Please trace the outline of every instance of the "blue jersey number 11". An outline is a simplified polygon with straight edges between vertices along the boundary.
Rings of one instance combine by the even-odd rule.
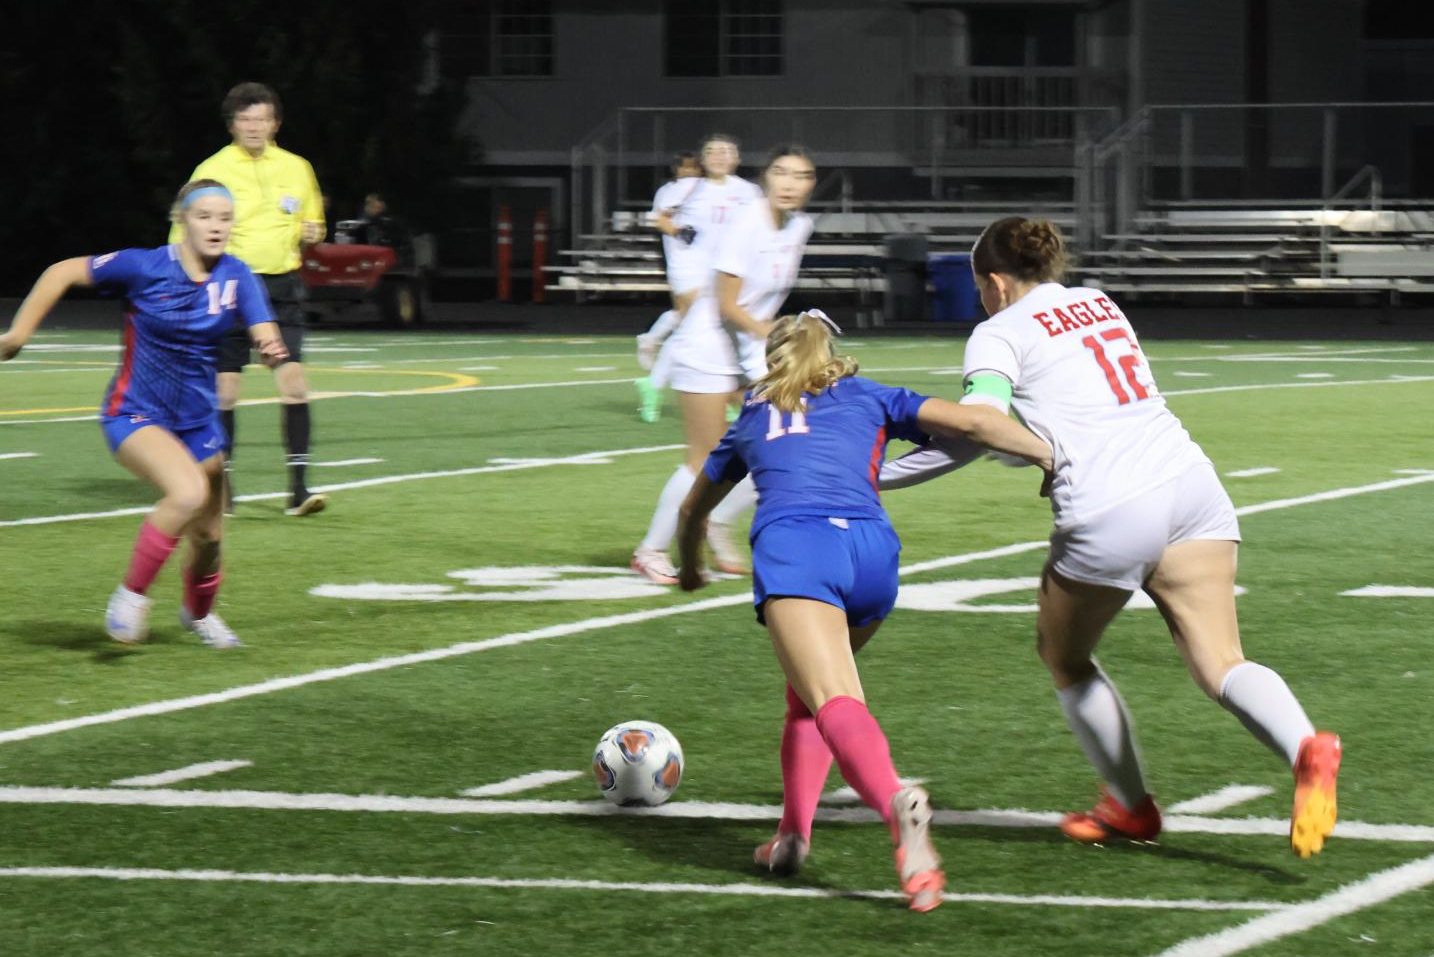
[[[784,425],[783,414],[774,407],[769,407],[769,428],[765,438],[769,441],[774,440],[789,434],[806,434],[810,432],[803,410],[789,413],[789,418]]]

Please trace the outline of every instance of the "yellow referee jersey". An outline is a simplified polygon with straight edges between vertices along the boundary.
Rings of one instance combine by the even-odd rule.
[[[322,198],[313,169],[308,161],[271,143],[257,159],[242,148],[232,143],[199,164],[190,180],[209,178],[224,184],[234,196],[235,214],[233,229],[227,250],[259,274],[281,274],[297,270],[301,265],[300,243],[302,222],[324,223]],[[181,227],[176,223],[170,231],[170,243],[181,240]]]

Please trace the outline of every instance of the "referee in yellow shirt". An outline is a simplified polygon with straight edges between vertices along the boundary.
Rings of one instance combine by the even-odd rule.
[[[233,142],[199,164],[190,179],[211,178],[223,183],[234,196],[234,223],[227,251],[248,265],[265,284],[289,358],[274,370],[280,395],[291,494],[285,513],[297,517],[323,511],[328,497],[310,492],[305,482],[312,428],[307,384],[302,364],[304,286],[299,274],[302,247],[322,241],[326,231],[321,193],[310,163],[273,142],[282,121],[282,107],[276,92],[261,83],[241,83],[229,91],[222,104],[222,113]],[[217,388],[221,417],[229,439],[229,458],[232,462],[235,431],[235,409],[240,395],[241,373],[250,358],[250,342],[241,326],[235,328],[220,352]],[[226,465],[226,510],[232,514],[233,479]],[[172,231],[171,243],[180,238]]]

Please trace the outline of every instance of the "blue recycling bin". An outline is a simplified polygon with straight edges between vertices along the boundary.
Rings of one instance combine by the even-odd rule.
[[[949,254],[931,257],[928,264],[928,268],[934,291],[931,315],[934,320],[948,322],[978,322],[984,318],[984,314],[970,264],[971,256],[967,254]]]

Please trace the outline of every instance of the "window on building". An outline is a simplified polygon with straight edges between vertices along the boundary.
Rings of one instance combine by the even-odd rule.
[[[972,66],[1009,67],[1067,67],[1076,65],[1076,12],[1068,8],[1056,7],[1017,7],[1013,8],[975,7],[968,11]]]
[[[785,25],[782,0],[709,0],[701,4],[686,0],[665,0],[666,75],[677,77],[756,76],[780,76],[783,71]]]
[[[440,47],[443,72],[447,76],[460,79],[471,76],[520,77],[544,77],[554,75],[554,30],[551,0],[467,0],[445,5],[445,18],[441,34]]]

